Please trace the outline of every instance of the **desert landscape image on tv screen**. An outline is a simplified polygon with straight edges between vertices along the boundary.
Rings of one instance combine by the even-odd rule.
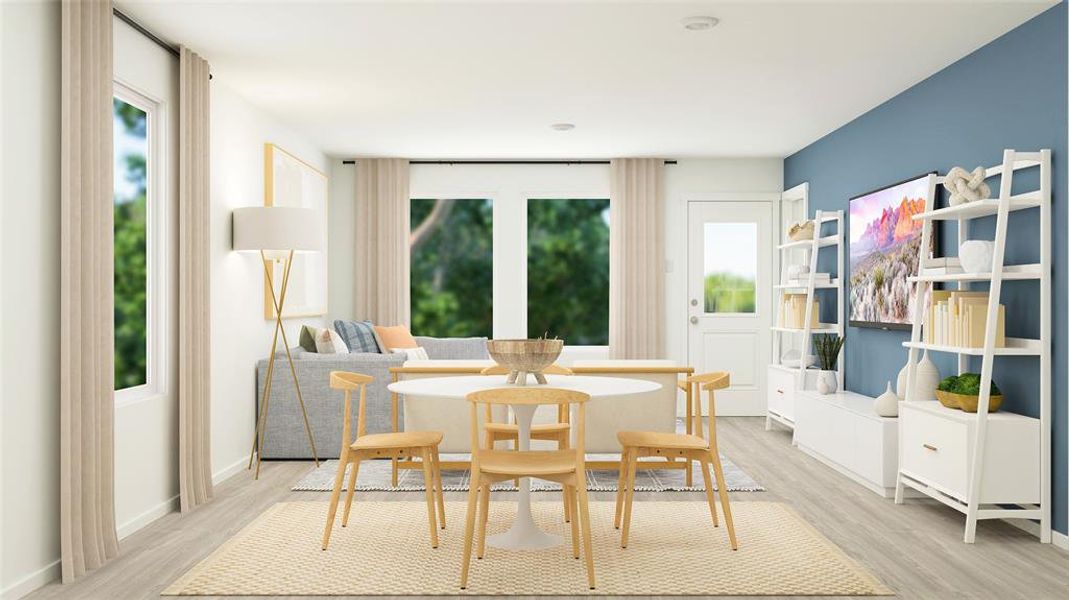
[[[915,284],[908,283],[908,277],[917,273],[919,262],[922,227],[922,221],[912,219],[913,215],[922,213],[927,205],[929,192],[928,175],[923,176],[854,198],[849,203],[849,230],[850,291],[849,318],[852,325],[894,328],[907,328],[913,321]]]

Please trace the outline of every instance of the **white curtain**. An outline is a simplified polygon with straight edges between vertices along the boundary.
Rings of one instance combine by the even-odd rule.
[[[179,473],[181,510],[185,512],[211,500],[212,488],[210,433],[211,391],[210,262],[210,199],[209,184],[210,146],[209,127],[210,101],[209,64],[202,58],[183,46],[180,51],[179,146],[179,272],[178,315],[179,359],[178,382],[179,410]]]
[[[356,231],[354,253],[355,258],[354,319],[368,319],[380,325],[410,325],[410,308],[409,231],[410,227],[409,164],[406,159],[380,158],[357,159],[356,188]]]
[[[113,218],[112,143],[112,11],[110,1],[62,2],[61,15],[61,277],[59,386],[60,390],[60,518],[61,568],[63,581],[70,581],[100,566],[118,553],[114,505]]]
[[[610,219],[610,272],[609,333],[610,356],[615,359],[664,359],[665,321],[664,296],[665,282],[663,159],[643,158],[624,158],[611,160]]]

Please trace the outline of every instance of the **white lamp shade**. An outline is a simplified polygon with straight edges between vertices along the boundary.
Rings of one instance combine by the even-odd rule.
[[[306,251],[315,252],[322,251],[325,244],[322,217],[318,212],[310,208],[292,207],[245,207],[233,210],[233,250],[238,251]]]

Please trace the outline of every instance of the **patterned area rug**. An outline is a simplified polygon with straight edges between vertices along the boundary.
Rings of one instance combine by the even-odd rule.
[[[328,502],[293,502],[274,505],[164,591],[163,595],[295,595],[632,595],[655,596],[680,595],[817,595],[891,595],[890,590],[782,503],[733,502],[739,550],[731,551],[725,527],[713,528],[705,502],[635,502],[629,548],[619,548],[619,533],[612,525],[614,506],[608,502],[590,503],[596,590],[588,589],[583,561],[572,559],[570,544],[534,551],[510,551],[489,547],[483,560],[472,559],[468,590],[458,589],[465,503],[447,502],[448,525],[436,550],[429,546],[425,503],[416,501],[356,502],[348,528],[336,523],[327,552],[319,548]],[[546,532],[567,536],[559,502],[539,502],[534,505],[535,519]],[[488,534],[504,531],[515,517],[515,502],[491,502]]]
[[[356,491],[424,491],[423,471],[415,469],[400,470],[397,488],[391,485],[391,463],[387,460],[372,460],[361,463],[357,481]],[[700,470],[695,462],[692,486],[686,486],[685,475],[683,469],[639,469],[636,473],[636,491],[704,491],[704,484]],[[293,487],[292,491],[332,491],[337,468],[337,459],[321,462],[320,466],[304,477]],[[765,491],[763,487],[730,460],[721,456],[728,491],[739,492]],[[588,491],[616,491],[618,475],[617,470],[587,470]],[[467,491],[470,477],[468,470],[443,470],[443,488],[447,491]],[[533,491],[560,491],[560,484],[535,478],[532,483]],[[619,460],[619,454],[588,454],[588,460]],[[492,489],[496,491],[514,491],[518,489],[509,481],[497,483]],[[470,460],[469,454],[442,454],[441,460]]]

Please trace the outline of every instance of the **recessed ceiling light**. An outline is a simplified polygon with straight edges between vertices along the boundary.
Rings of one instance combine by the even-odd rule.
[[[719,19],[711,16],[693,16],[682,19],[681,23],[685,29],[692,31],[701,31],[710,29],[714,27],[719,23]]]
[[[550,126],[553,130],[560,131],[568,131],[574,129],[575,125],[571,123],[555,123]]]

